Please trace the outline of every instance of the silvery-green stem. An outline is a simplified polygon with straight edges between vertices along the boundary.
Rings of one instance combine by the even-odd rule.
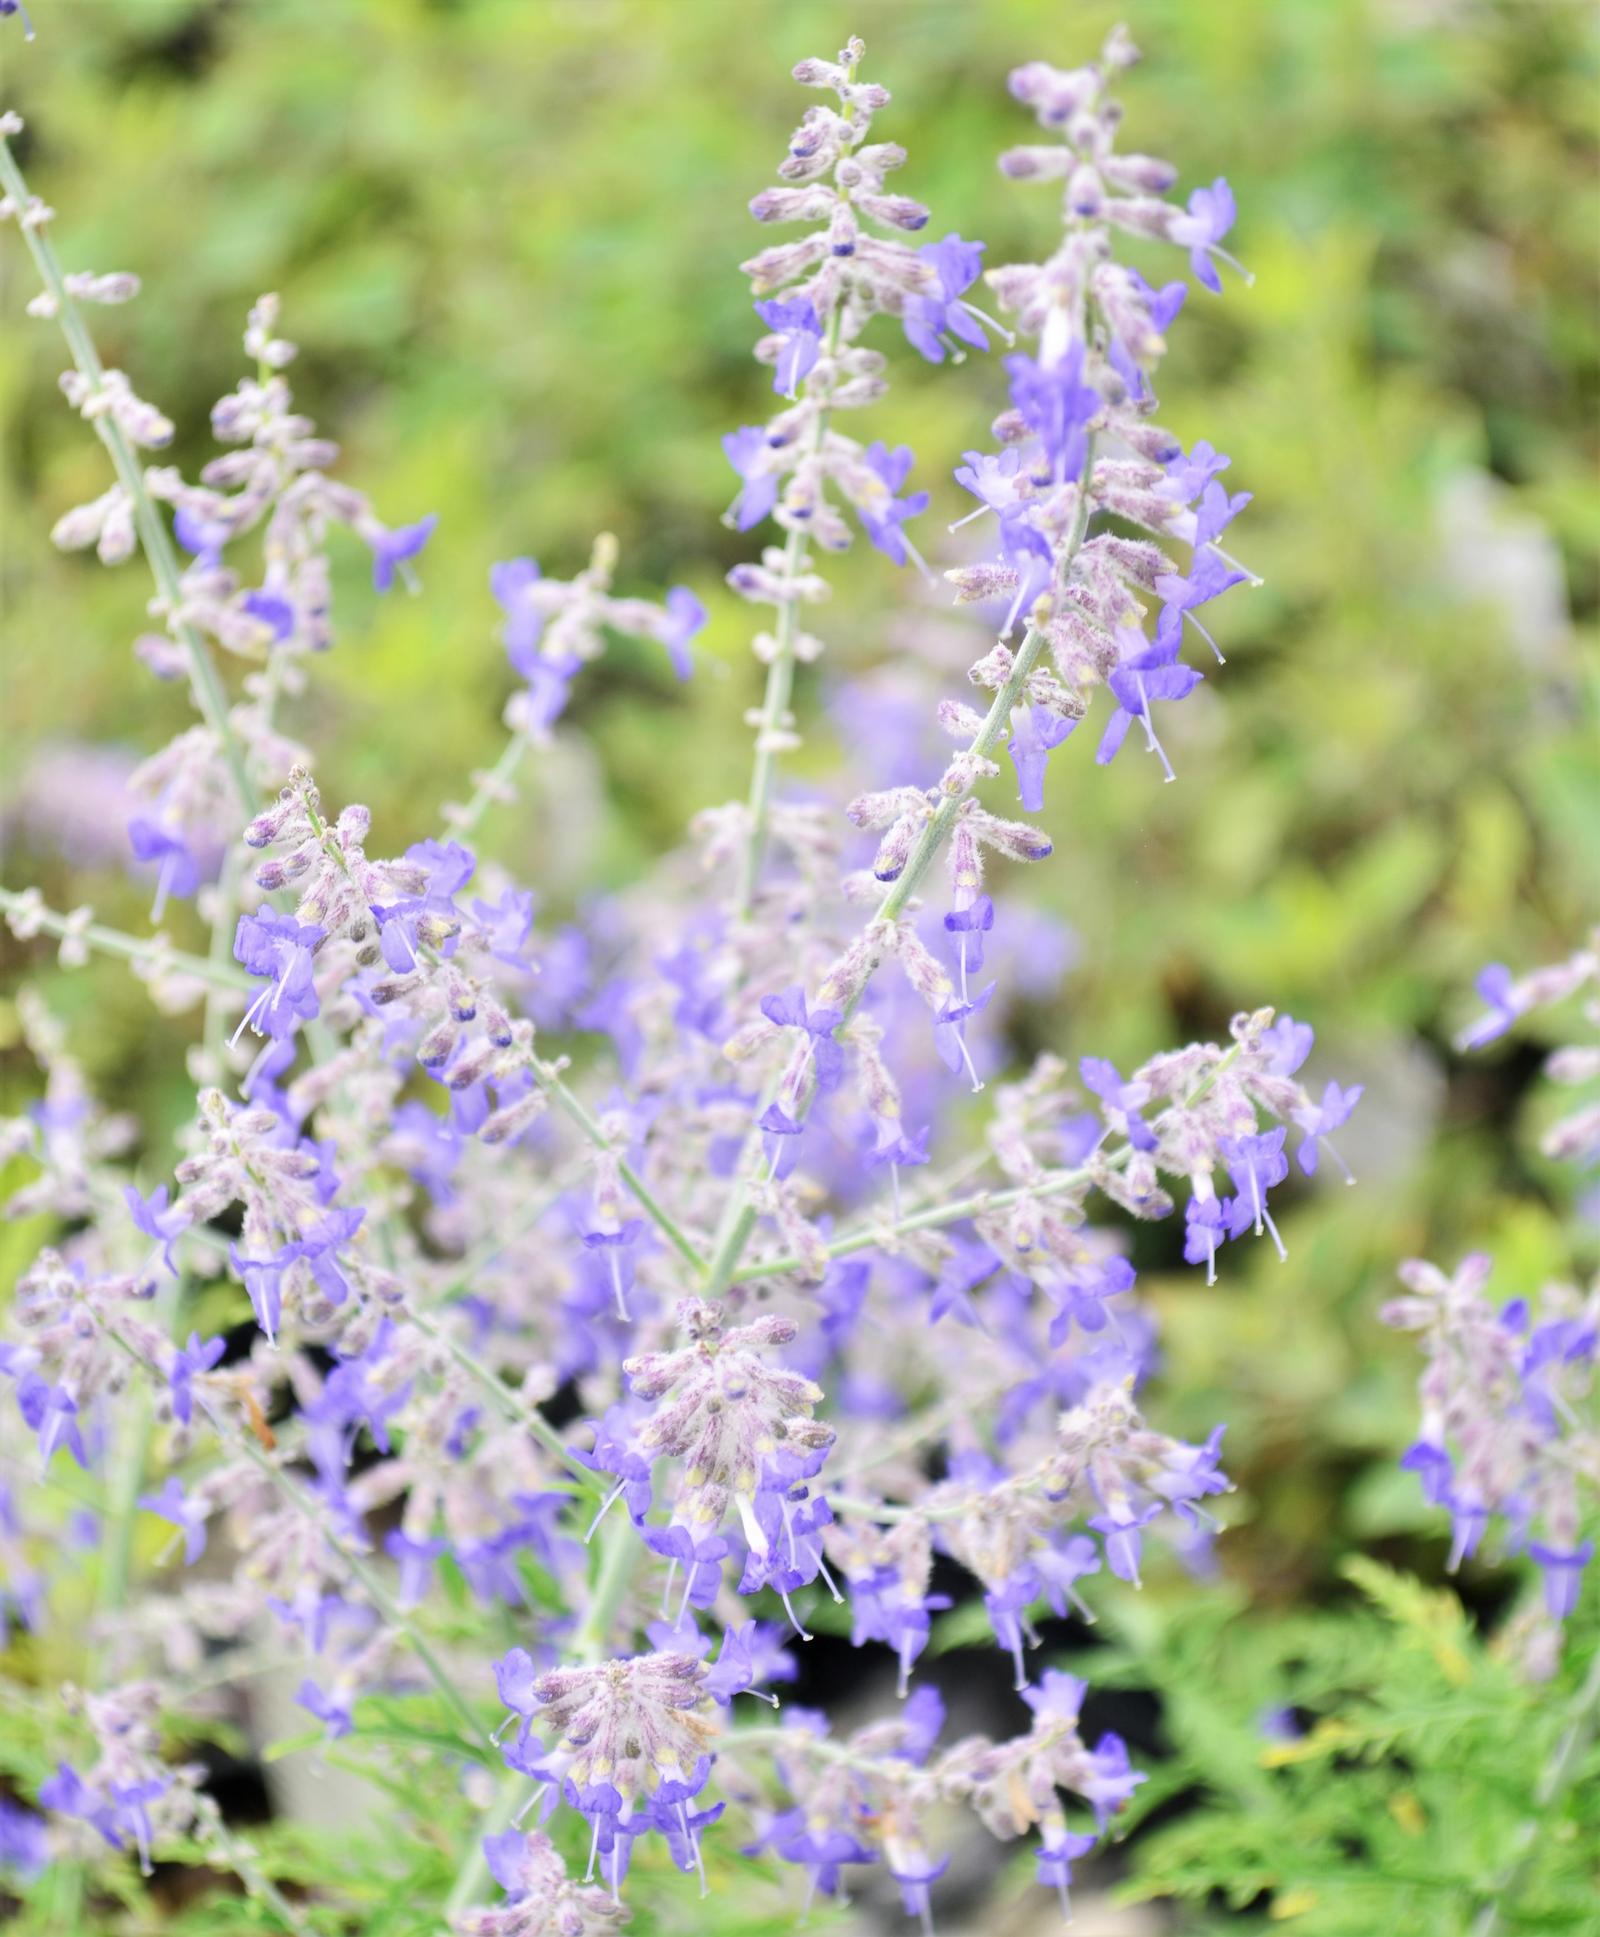
[[[242,859],[238,845],[232,842],[225,850],[217,883],[214,885],[208,962],[215,975],[205,999],[203,1041],[207,1053],[214,1063],[213,1079],[220,1081],[227,1071],[227,1020],[221,993],[225,985],[222,972],[232,968],[232,941]]]
[[[737,908],[740,918],[748,918],[753,907],[766,845],[770,804],[777,755],[772,743],[788,714],[792,697],[799,600],[792,596],[781,605],[775,630],[776,649],[769,665],[755,749],[748,801],[750,822],[741,869]],[[809,542],[803,531],[790,530],[785,553],[784,574],[791,579],[804,568]]]
[[[771,799],[777,756],[773,743],[788,716],[792,698],[800,600],[790,595],[779,609],[775,633],[775,650],[768,671],[756,742],[748,801],[750,822],[741,869],[737,908],[740,919],[747,919],[753,908],[766,846]],[[784,560],[784,577],[792,580],[804,569],[809,551],[809,533],[797,525],[789,531]],[[842,301],[831,314],[823,353],[829,368],[838,350],[842,319]],[[831,413],[824,407],[818,411],[809,432],[805,455],[812,456],[821,448]]]
[[[583,1490],[592,1494],[605,1490],[598,1475],[579,1461],[554,1427],[535,1409],[521,1399],[430,1316],[413,1308],[407,1314],[410,1323],[440,1344],[460,1369],[475,1380],[504,1417],[522,1427],[571,1472]]]
[[[132,961],[158,961],[209,986],[235,992],[250,991],[257,987],[252,977],[229,961],[212,959],[168,947],[161,938],[141,938],[96,922],[79,929],[71,928],[68,918],[38,904],[17,891],[0,888],[0,915],[22,914],[31,920],[39,931],[60,938],[72,937],[101,952]]]
[[[690,1266],[699,1274],[707,1270],[705,1261],[681,1228],[656,1198],[630,1163],[619,1157],[617,1174],[641,1207]],[[614,1155],[615,1147],[582,1102],[551,1066],[534,1061],[531,1072],[540,1085],[597,1149],[604,1153]]]
[[[173,630],[189,657],[191,684],[197,708],[218,739],[246,818],[258,812],[261,801],[247,771],[243,749],[228,717],[228,701],[206,643],[193,627],[172,617],[182,600],[178,563],[166,526],[146,487],[141,462],[127,436],[108,412],[92,418],[93,427],[105,446],[118,479],[131,504],[142,547]],[[43,284],[55,305],[55,314],[78,372],[96,393],[103,384],[104,370],[78,306],[68,291],[54,248],[43,230],[18,222]],[[6,139],[0,136],[0,185],[15,204],[19,218],[27,211],[30,193]]]
[[[512,734],[494,766],[482,775],[469,801],[458,811],[447,811],[450,836],[463,838],[473,831],[489,807],[502,798],[506,788],[530,746],[529,735],[517,729]]]

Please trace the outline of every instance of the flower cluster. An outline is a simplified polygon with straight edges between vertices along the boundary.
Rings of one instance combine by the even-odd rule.
[[[1600,1280],[1585,1293],[1564,1284],[1547,1285],[1537,1303],[1520,1294],[1498,1305],[1486,1294],[1493,1261],[1475,1252],[1450,1275],[1427,1261],[1411,1260],[1400,1272],[1407,1293],[1383,1307],[1384,1322],[1417,1335],[1428,1360],[1419,1382],[1422,1430],[1400,1463],[1417,1475],[1429,1504],[1446,1508],[1452,1524],[1451,1570],[1477,1552],[1486,1532],[1496,1524],[1504,1548],[1528,1553],[1541,1575],[1545,1621],[1531,1624],[1524,1650],[1531,1671],[1548,1675],[1559,1655],[1560,1626],[1578,1605],[1600,1506],[1600,1381]],[[1501,964],[1490,965],[1476,980],[1487,1013],[1459,1032],[1458,1047],[1475,1051],[1498,1039],[1531,1011],[1563,1003],[1600,983],[1600,950],[1592,943],[1567,959],[1517,979]],[[1545,1129],[1541,1142],[1545,1155],[1589,1169],[1600,1159],[1600,1103],[1586,1100]],[[1547,1057],[1546,1072],[1557,1083],[1582,1087],[1600,1080],[1600,1047],[1585,1042],[1562,1045]],[[1587,1023],[1600,1024],[1600,998],[1590,994],[1582,1006]]]
[[[1542,1572],[1547,1612],[1559,1622],[1576,1607],[1583,1571],[1594,1553],[1594,1541],[1579,1537],[1600,1481],[1600,1424],[1593,1407],[1600,1342],[1600,1285],[1585,1298],[1557,1287],[1548,1292],[1538,1317],[1522,1297],[1497,1306],[1484,1294],[1491,1268],[1487,1256],[1473,1253],[1449,1276],[1425,1261],[1411,1261],[1400,1272],[1408,1294],[1384,1307],[1384,1322],[1419,1335],[1430,1360],[1421,1378],[1422,1431],[1401,1462],[1417,1475],[1430,1502],[1448,1508],[1452,1522],[1451,1569],[1475,1553],[1492,1519],[1499,1519],[1513,1544],[1525,1547]]]
[[[1124,1806],[1144,1777],[1130,1767],[1125,1744],[1114,1734],[1103,1735],[1091,1751],[1081,1739],[1077,1723],[1086,1685],[1075,1677],[1053,1670],[1025,1696],[1033,1718],[1028,1733],[1001,1744],[973,1736],[935,1754],[944,1719],[943,1702],[932,1688],[919,1690],[892,1721],[869,1723],[844,1742],[834,1741],[824,1714],[795,1709],[776,1733],[770,1773],[782,1800],[757,1806],[758,1838],[754,1846],[808,1870],[813,1892],[836,1894],[846,1866],[882,1863],[899,1887],[907,1912],[930,1925],[930,1887],[950,1865],[930,1852],[931,1821],[942,1803],[963,1802],[997,1838],[1012,1839],[1036,1828],[1042,1833],[1037,1853],[1039,1879],[1058,1890],[1066,1914],[1072,1862],[1096,1845],[1096,1834],[1070,1832],[1059,1795],[1063,1790],[1087,1802],[1099,1830]]]
[[[0,1140],[36,1168],[13,1207],[62,1226],[22,1279],[1,1356],[4,1450],[89,1476],[124,1555],[140,1511],[171,1532],[142,1592],[100,1563],[102,1681],[82,1710],[101,1756],[38,1790],[57,1846],[208,1842],[266,1905],[272,1889],[160,1744],[204,1718],[147,1691],[266,1632],[289,1647],[310,1737],[353,1753],[397,1703],[428,1703],[450,1808],[481,1800],[462,1759],[506,1767],[484,1856],[505,1901],[483,1906],[476,1836],[441,1918],[469,1937],[606,1931],[637,1849],[691,1872],[725,1808],[826,1893],[850,1865],[881,1860],[924,1922],[940,1867],[937,1812],[964,1805],[1001,1838],[1038,1832],[1039,1877],[1057,1890],[1141,1780],[1116,1736],[1081,1737],[1082,1683],[1026,1659],[1045,1610],[1064,1615],[1092,1575],[1139,1583],[1148,1533],[1203,1565],[1223,1429],[1190,1445],[1145,1416],[1156,1341],[1122,1234],[1093,1217],[1183,1218],[1183,1254],[1212,1281],[1228,1244],[1279,1232],[1292,1160],[1313,1177],[1360,1091],[1302,1086],[1312,1030],[1265,1007],[1130,1070],[1049,1053],[994,1089],[976,1149],[956,1134],[956,1109],[1004,1055],[1007,1005],[1063,948],[1020,908],[1001,919],[987,870],[1048,859],[1050,838],[988,793],[1008,748],[1024,815],[1041,811],[1047,762],[1107,684],[1106,762],[1135,722],[1171,777],[1150,710],[1195,688],[1181,654],[1201,606],[1248,575],[1217,542],[1245,500],[1216,482],[1228,460],[1158,428],[1151,380],[1187,285],[1153,288],[1111,253],[1116,232],[1175,245],[1211,291],[1233,207],[1224,183],[1170,203],[1171,167],[1118,149],[1113,80],[1135,56],[1120,32],[1087,69],[1020,68],[1010,85],[1050,138],[1002,158],[1008,177],[1064,182],[1064,233],[1045,260],[988,272],[1016,338],[970,303],[984,245],[917,241],[928,212],[888,185],[906,155],[871,136],[889,95],[861,77],[861,42],[794,71],[818,93],[754,216],[810,228],[749,262],[778,413],[724,440],[740,483],[730,522],[784,536],[728,575],[733,593],[772,615],[752,643],[765,679],[747,796],[706,810],[650,879],[565,921],[468,843],[563,717],[574,679],[613,633],[647,641],[684,677],[706,612],[691,589],[625,593],[609,535],[570,580],[519,557],[491,571],[512,672],[505,752],[400,853],[377,845],[365,807],[325,810],[309,757],[274,725],[332,641],[330,543],[364,541],[376,596],[415,579],[434,518],[391,528],[335,473],[339,454],[293,406],[275,298],[249,314],[249,375],[212,415],[225,451],[194,482],[143,461],[174,429],[92,354],[78,305],[126,298],[127,278],[64,276],[3,140],[0,175],[77,360],[65,390],[106,444],[116,481],[57,528],[110,563],[145,553],[164,630],[138,642],[152,672],[187,679],[201,717],[135,775],[134,853],[156,871],[156,911],[194,896],[211,945],[192,954],[6,893],[14,932],[129,958],[168,1010],[205,1006],[191,1065],[197,1092],[170,1178],[134,1172],[135,1128],[99,1111],[58,1027],[33,1003],[21,1010],[45,1094]],[[798,669],[822,650],[800,619],[828,590],[813,558],[865,536],[895,566],[915,560],[910,451],[845,436],[838,419],[883,394],[891,350],[953,367],[997,338],[1011,345],[996,452],[970,452],[955,476],[978,500],[991,555],[952,569],[959,602],[992,602],[998,624],[969,649],[971,705],[908,665],[913,745],[821,794],[785,796]],[[901,1707],[842,1740],[804,1711],[779,1728],[728,1729],[731,1703],[797,1671],[784,1645],[829,1593],[897,1665]],[[979,1596],[1033,1718],[1025,1735],[937,1749],[941,1705],[917,1667],[953,1591]],[[38,1628],[55,1616],[31,1499],[0,1497],[0,1614]],[[578,1882],[528,1812],[582,1817],[590,1858]],[[849,728],[876,753],[893,738],[892,706],[860,687]],[[1086,1804],[1096,1832],[1069,1826],[1062,1792]]]

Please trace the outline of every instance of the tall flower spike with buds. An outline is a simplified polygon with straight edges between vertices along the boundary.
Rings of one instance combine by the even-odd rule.
[[[1136,721],[1169,780],[1174,774],[1153,723],[1152,704],[1185,698],[1202,676],[1179,661],[1184,617],[1204,634],[1193,608],[1249,576],[1214,544],[1248,497],[1229,498],[1213,478],[1228,462],[1200,444],[1191,458],[1150,420],[1155,400],[1148,382],[1187,290],[1180,280],[1156,290],[1112,255],[1113,230],[1189,247],[1192,267],[1209,289],[1219,288],[1211,263],[1233,207],[1224,182],[1195,194],[1188,214],[1163,199],[1177,173],[1167,162],[1116,150],[1122,110],[1109,91],[1111,79],[1138,57],[1123,29],[1109,37],[1099,64],[1067,73],[1035,62],[1013,72],[1010,89],[1055,140],[1008,150],[1000,166],[1012,180],[1061,182],[1066,233],[1046,262],[992,268],[986,278],[1038,351],[1007,358],[1012,406],[997,421],[998,454],[970,453],[956,478],[996,520],[996,562],[951,573],[960,597],[1009,600],[1002,634],[1027,620],[1027,680],[1013,714],[1012,752],[1025,805],[1037,808],[1047,755],[1083,714],[1096,684],[1108,684],[1117,703],[1097,757],[1107,762]],[[1086,519],[1096,511],[1111,512],[1147,532],[1147,539],[1085,535]],[[1058,679],[1041,681],[1034,671],[1038,643],[1047,644]],[[1174,540],[1192,548],[1187,575],[1164,548]],[[1152,603],[1159,606],[1153,639],[1144,628]]]
[[[861,342],[875,315],[897,319],[920,354],[937,363],[961,342],[987,348],[983,323],[962,297],[977,275],[982,246],[955,237],[917,248],[901,238],[926,228],[928,209],[887,187],[887,177],[907,161],[902,147],[869,139],[874,117],[891,99],[884,87],[857,79],[865,44],[854,38],[834,61],[808,58],[794,68],[796,82],[835,97],[838,105],[809,107],[778,170],[783,185],[763,190],[749,206],[763,224],[816,223],[808,236],[769,247],[744,264],[766,330],[754,354],[774,369],[773,386],[784,405],[766,426],[744,426],[722,440],[741,487],[726,520],[744,532],[772,518],[787,532],[787,542],[730,571],[729,583],[743,599],[774,608],[774,630],[756,638],[756,652],[769,665],[766,700],[757,717],[757,764],[750,798],[741,903],[747,913],[753,902],[767,829],[773,758],[796,744],[789,707],[795,661],[816,657],[821,645],[800,630],[800,607],[826,596],[826,583],[806,567],[810,545],[837,552],[850,544],[853,533],[840,505],[849,506],[872,545],[897,565],[920,559],[904,528],[929,502],[925,491],[901,495],[913,461],[910,449],[855,441],[835,427],[837,414],[873,404],[886,390],[884,355]]]

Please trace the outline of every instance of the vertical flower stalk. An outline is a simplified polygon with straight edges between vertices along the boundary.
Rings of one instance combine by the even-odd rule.
[[[927,506],[927,493],[899,496],[912,462],[909,450],[861,444],[832,428],[837,414],[871,405],[885,393],[884,357],[861,341],[875,315],[896,317],[925,358],[942,362],[952,331],[983,348],[987,340],[958,299],[976,275],[978,249],[957,237],[916,249],[900,238],[926,227],[928,209],[887,187],[887,176],[905,164],[905,151],[895,144],[869,141],[874,116],[891,101],[886,88],[857,80],[865,45],[853,38],[835,61],[808,58],[793,69],[799,84],[835,95],[839,106],[808,109],[778,170],[783,183],[755,196],[750,211],[762,223],[815,222],[810,235],[766,249],[742,265],[756,293],[756,315],[769,327],[754,354],[773,369],[773,387],[785,404],[766,426],[746,426],[723,439],[725,453],[742,482],[728,519],[742,533],[772,518],[788,533],[784,543],[729,573],[729,584],[742,598],[773,609],[772,629],[756,635],[755,652],[768,666],[764,698],[755,720],[756,742],[736,900],[737,914],[748,919],[758,896],[777,759],[798,744],[790,711],[796,662],[820,654],[821,643],[802,629],[801,608],[826,597],[827,585],[810,567],[811,547],[837,552],[852,541],[839,501],[852,507],[871,544],[898,566],[915,556],[903,525]]]

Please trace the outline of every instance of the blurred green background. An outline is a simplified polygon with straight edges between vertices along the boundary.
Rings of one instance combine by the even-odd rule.
[[[568,576],[600,528],[619,534],[627,590],[690,582],[713,608],[702,676],[680,691],[654,653],[619,645],[580,687],[549,782],[488,824],[484,845],[562,905],[586,887],[626,882],[702,804],[743,792],[756,673],[723,571],[751,549],[717,523],[732,488],[717,439],[768,403],[740,261],[765,239],[746,214],[805,102],[787,69],[859,32],[894,102],[877,127],[911,153],[901,183],[998,263],[1051,247],[1055,197],[1002,183],[993,156],[1031,126],[1005,95],[1006,69],[1030,56],[1076,64],[1124,17],[1147,55],[1126,86],[1129,144],[1177,159],[1187,188],[1225,171],[1242,208],[1235,243],[1257,280],[1190,299],[1163,376],[1164,422],[1233,453],[1229,483],[1257,494],[1237,541],[1266,588],[1233,596],[1218,620],[1229,659],[1173,728],[1177,787],[1134,752],[1102,772],[1079,740],[1052,763],[1046,813],[1055,860],[1001,886],[1068,919],[1081,947],[1057,1001],[1025,1016],[1028,1043],[1133,1060],[1266,1001],[1317,1024],[1316,1073],[1369,1085],[1347,1147],[1362,1188],[1297,1193],[1286,1223],[1291,1263],[1244,1248],[1213,1293],[1150,1252],[1169,1341],[1169,1422],[1199,1429],[1225,1415],[1247,1520],[1222,1557],[1264,1603],[1321,1595],[1340,1552],[1360,1542],[1433,1571],[1444,1545],[1392,1458],[1413,1423],[1411,1346],[1384,1336],[1374,1314],[1403,1255],[1496,1249],[1510,1289],[1595,1259],[1595,1229],[1568,1220],[1573,1186],[1538,1161],[1534,1052],[1504,1045],[1468,1064],[1448,1050],[1483,962],[1529,966],[1575,946],[1600,907],[1600,768],[1596,759],[1596,11],[1591,5],[1315,0],[1055,5],[1035,0],[434,0],[35,0],[38,42],[3,33],[4,97],[30,120],[21,152],[69,267],[137,270],[143,299],[95,318],[104,353],[176,419],[185,469],[208,456],[207,408],[240,374],[243,313],[261,290],[281,292],[301,403],[345,447],[345,474],[395,523],[438,510],[422,596],[373,601],[356,545],[340,553],[340,645],[290,727],[315,745],[325,794],[370,801],[385,853],[436,829],[438,806],[498,750],[506,672],[486,581],[489,562],[527,552]],[[14,231],[4,236],[6,880],[139,928],[144,894],[113,869],[72,867],[24,815],[38,750],[79,739],[150,751],[185,721],[183,694],[149,681],[128,653],[148,592],[142,572],[51,552],[50,523],[104,485],[102,453],[56,395],[60,341],[22,313],[32,287]],[[35,964],[110,1099],[148,1112],[156,1169],[184,1102],[178,1027],[108,964],[67,975]],[[935,559],[960,498],[947,472],[1004,400],[993,361],[934,372],[904,353],[869,433],[913,442],[936,503],[920,534]],[[819,621],[838,670],[881,661],[890,606],[914,590],[866,552],[840,564]],[[835,754],[818,732],[799,766],[820,777]]]

